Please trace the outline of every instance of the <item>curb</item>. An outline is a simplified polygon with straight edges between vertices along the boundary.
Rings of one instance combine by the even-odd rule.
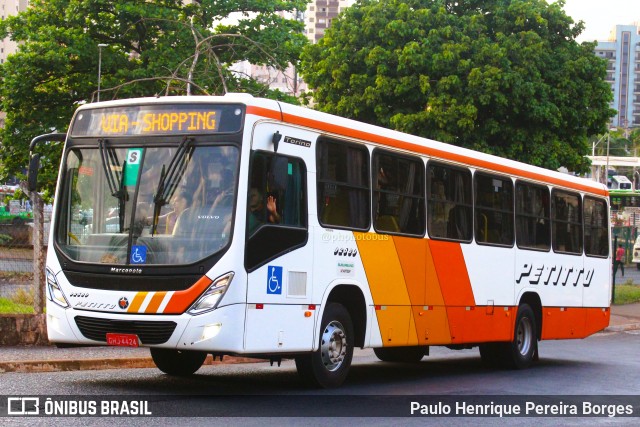
[[[614,326],[610,326],[604,329],[604,332],[622,332],[634,330],[639,330],[640,328],[640,323],[631,323],[629,324],[620,325]]]
[[[85,370],[126,369],[133,368],[155,368],[156,366],[151,357],[132,357],[130,358],[86,359],[82,360],[54,360],[24,361],[16,361],[0,362],[0,373],[6,373],[10,372],[21,373],[34,373],[55,372]],[[212,356],[208,355],[203,365],[235,364],[242,363],[255,363],[262,362],[265,360],[242,357],[225,356],[223,360],[213,360]]]

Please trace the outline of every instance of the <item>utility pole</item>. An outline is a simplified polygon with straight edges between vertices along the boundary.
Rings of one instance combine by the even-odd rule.
[[[97,99],[98,103],[100,101],[101,83],[101,71],[102,53],[102,49],[103,47],[107,47],[108,45],[103,43],[99,43],[101,44],[98,44],[99,53],[98,70],[97,95]]]
[[[44,313],[45,303],[44,295],[45,283],[46,252],[44,248],[44,206],[43,199],[37,191],[29,191],[25,182],[21,182],[20,186],[23,192],[29,196],[31,200],[34,217],[34,223],[32,239],[33,249],[33,277],[34,299],[34,310],[36,314]]]

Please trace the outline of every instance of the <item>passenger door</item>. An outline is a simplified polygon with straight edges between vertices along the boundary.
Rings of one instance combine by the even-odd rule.
[[[247,308],[245,340],[246,351],[258,352],[303,351],[312,349],[315,322],[317,314],[311,303],[311,275],[313,264],[313,247],[308,230],[309,196],[307,162],[313,160],[310,140],[302,143],[298,131],[273,124],[260,124],[255,129],[251,155],[247,201],[245,267],[248,272]],[[277,140],[278,150],[274,152],[274,140]]]

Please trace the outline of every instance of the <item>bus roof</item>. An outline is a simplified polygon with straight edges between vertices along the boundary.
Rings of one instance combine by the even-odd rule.
[[[302,107],[262,98],[256,98],[248,94],[231,93],[224,96],[179,96],[138,98],[108,101],[82,105],[77,111],[94,108],[164,103],[239,103],[247,106],[247,113],[266,118],[314,129],[330,136],[343,137],[354,140],[372,142],[389,148],[412,152],[477,168],[489,170],[508,175],[566,187],[585,192],[606,196],[608,192],[606,185],[597,182],[547,169],[425,138],[416,136]]]

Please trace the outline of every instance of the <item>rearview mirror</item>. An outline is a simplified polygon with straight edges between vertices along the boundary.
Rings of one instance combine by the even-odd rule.
[[[38,171],[40,166],[40,154],[35,154],[31,156],[29,164],[27,176],[27,187],[30,192],[36,192]]]

